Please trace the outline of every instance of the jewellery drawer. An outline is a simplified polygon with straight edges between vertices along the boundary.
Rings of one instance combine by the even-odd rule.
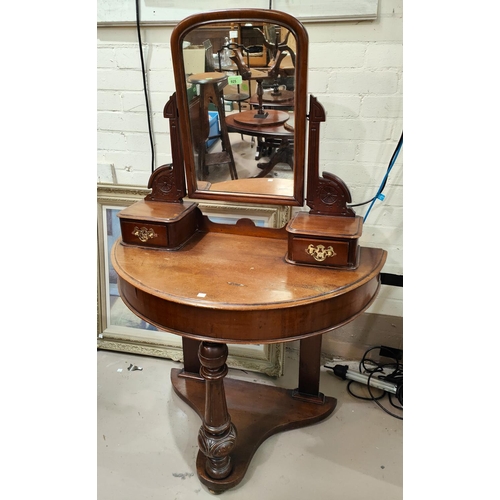
[[[342,268],[353,268],[357,267],[357,246],[355,242],[324,240],[294,237],[296,238],[289,238],[288,249],[288,253],[286,259],[288,263],[317,265],[329,267]]]
[[[121,220],[121,226],[122,238],[124,243],[128,244],[144,246],[161,247],[168,247],[168,235],[166,226],[144,222],[145,221],[127,221]]]
[[[285,258],[287,262],[294,264],[312,265],[343,269],[355,269],[358,265],[359,250],[358,241],[362,231],[362,219],[358,217],[344,217],[324,216],[300,212],[287,224],[288,242],[288,251]]]
[[[118,215],[120,222],[123,244],[130,245],[177,250],[183,246],[198,229],[199,210],[196,204],[188,203],[175,203],[151,201],[139,201],[121,211]]]

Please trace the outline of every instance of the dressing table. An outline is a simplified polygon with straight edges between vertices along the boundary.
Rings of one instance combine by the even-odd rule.
[[[150,195],[119,213],[122,235],[113,247],[111,257],[123,301],[137,316],[163,330],[182,336],[184,368],[171,370],[171,380],[175,393],[196,411],[202,420],[197,439],[199,449],[196,466],[199,480],[213,493],[221,493],[238,485],[244,477],[253,456],[263,442],[274,433],[300,428],[323,420],[334,412],[337,399],[319,392],[321,343],[322,335],[351,321],[372,304],[380,286],[380,273],[387,257],[384,250],[357,246],[363,223],[348,206],[351,201],[348,187],[334,174],[318,175],[319,127],[325,118],[323,109],[314,97],[310,98],[308,116],[306,112],[307,32],[295,18],[277,11],[240,9],[193,15],[180,23],[173,31],[171,41],[176,87],[176,92],[165,107],[164,116],[169,119],[173,162],[155,169],[149,181]],[[194,124],[187,89],[190,75],[185,73],[181,47],[194,31],[223,22],[232,23],[263,23],[286,28],[296,40],[293,131],[294,159],[293,179],[254,178],[250,179],[229,179],[223,182],[200,182],[196,174],[196,150],[193,139]],[[227,344],[262,344],[300,341],[298,386],[286,389],[226,378]],[[257,227],[250,219],[239,219],[235,225],[215,223],[202,213],[195,202],[184,202],[187,193],[191,200],[206,199],[295,206],[300,209],[306,203],[309,210],[301,210],[286,228]],[[304,197],[306,172],[306,133],[310,136],[307,157],[307,193]],[[282,189],[270,189],[271,184]]]

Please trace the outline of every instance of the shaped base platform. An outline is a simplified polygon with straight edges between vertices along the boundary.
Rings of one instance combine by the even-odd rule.
[[[305,427],[327,418],[335,410],[337,399],[330,397],[321,397],[322,404],[306,401],[302,398],[293,398],[294,391],[265,385],[224,378],[224,385],[229,413],[237,431],[236,445],[231,453],[233,468],[228,477],[217,480],[210,477],[205,470],[206,457],[199,450],[196,464],[199,479],[212,493],[219,494],[239,484],[243,478],[253,456],[261,444],[269,437],[279,432]],[[202,420],[205,410],[205,380],[180,376],[181,369],[171,369],[171,380],[175,393],[198,413]]]

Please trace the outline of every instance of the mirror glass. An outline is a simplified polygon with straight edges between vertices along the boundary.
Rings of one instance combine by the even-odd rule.
[[[281,12],[240,9],[194,15],[181,22],[173,31],[171,42],[184,158],[189,197],[236,201],[299,205],[303,204],[306,106],[307,36],[304,28],[296,19]]]

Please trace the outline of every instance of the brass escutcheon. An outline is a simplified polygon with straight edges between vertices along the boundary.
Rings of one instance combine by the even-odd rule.
[[[141,242],[145,242],[149,239],[151,239],[158,236],[154,231],[152,228],[148,229],[145,227],[140,228],[140,229],[136,226],[132,232],[133,235],[138,237]]]
[[[310,255],[313,256],[314,259],[318,261],[324,261],[328,257],[332,257],[336,255],[331,245],[327,248],[323,245],[317,245],[316,247],[311,243],[305,251]]]

